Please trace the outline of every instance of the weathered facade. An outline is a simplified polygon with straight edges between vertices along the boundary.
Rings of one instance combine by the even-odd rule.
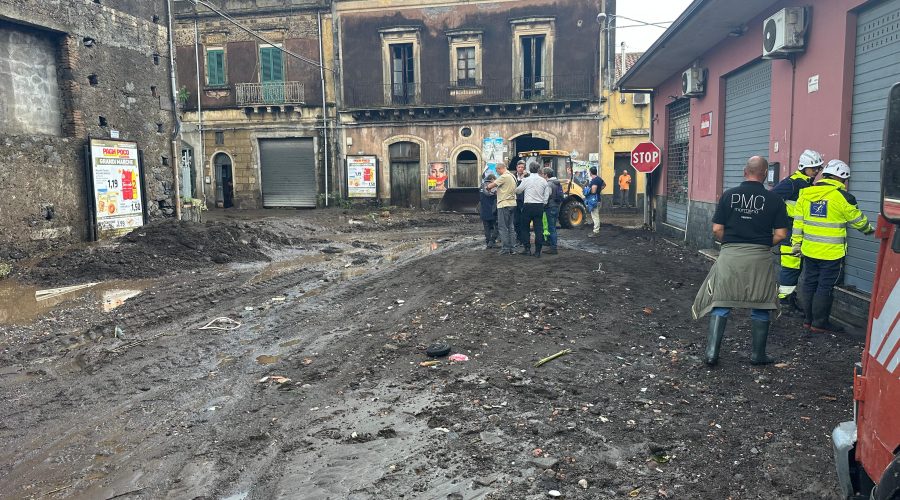
[[[605,202],[617,206],[643,207],[646,181],[646,175],[637,173],[631,165],[631,151],[640,143],[650,140],[650,116],[649,95],[641,92],[633,93],[622,92],[619,88],[613,87],[605,92],[604,106],[601,133],[602,140],[600,156],[600,174],[608,184],[603,192]],[[614,81],[636,62],[642,53],[623,53],[615,56],[615,66]],[[628,200],[623,200],[619,188],[618,178],[624,170],[633,178]]]
[[[577,161],[586,161],[600,153],[600,26],[596,21],[602,2],[529,0],[505,1],[435,1],[387,2],[376,0],[351,0],[335,2],[337,50],[341,68],[340,133],[341,156],[366,155],[378,157],[377,199],[398,206],[429,207],[438,202],[447,187],[477,186],[486,163],[484,141],[498,138],[506,148],[501,160],[510,162],[518,151],[553,148],[573,152]],[[342,187],[346,188],[346,171],[341,174]]]
[[[865,1],[861,0],[777,1],[696,0],[620,81],[624,87],[653,89],[653,139],[664,149],[662,166],[654,175],[656,228],[701,248],[715,247],[710,228],[715,205],[723,191],[741,182],[743,166],[750,155],[762,155],[775,165],[771,183],[792,174],[803,150],[811,147],[828,159],[838,158],[850,163],[852,174],[849,191],[856,196],[861,210],[873,221],[880,208],[880,151],[889,88],[900,79],[900,0]],[[843,310],[837,312],[848,321],[865,324],[878,247],[876,239],[851,230],[848,234],[848,252],[838,296]],[[805,18],[794,27],[803,37],[798,51],[763,58],[765,21],[784,8],[803,8]],[[687,97],[683,91],[683,73],[693,67],[703,80],[703,90]]]
[[[284,206],[295,207],[315,207],[322,198],[320,194],[332,189],[333,177],[326,169],[333,170],[332,140],[327,141],[323,118],[334,115],[333,88],[333,38],[331,32],[331,10],[328,2],[311,0],[239,1],[214,0],[210,4],[253,32],[242,29],[209,8],[183,2],[176,7],[175,36],[179,88],[183,111],[182,136],[185,144],[182,153],[183,190],[211,206],[249,208]],[[327,103],[323,105],[323,87]]]
[[[89,137],[106,138],[117,130],[122,140],[135,141],[143,152],[148,214],[152,219],[174,214],[174,191],[171,141],[174,121],[168,57],[167,1],[123,0],[108,4],[97,1],[71,0],[40,2],[21,0],[0,0],[0,165],[0,248],[9,248],[13,259],[22,253],[16,248],[55,241],[75,242],[88,236],[88,196],[85,180],[85,147]]]

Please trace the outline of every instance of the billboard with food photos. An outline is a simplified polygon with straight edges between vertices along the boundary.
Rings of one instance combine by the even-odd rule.
[[[96,238],[101,239],[125,234],[144,224],[144,202],[142,194],[142,179],[137,144],[133,142],[107,139],[90,139],[90,168]]]

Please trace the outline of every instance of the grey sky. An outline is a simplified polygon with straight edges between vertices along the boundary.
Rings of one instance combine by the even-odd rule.
[[[674,21],[692,1],[690,0],[618,0],[616,9],[618,15],[646,22],[665,22]],[[620,48],[620,42],[625,41],[627,52],[637,52],[644,51],[664,32],[664,28],[652,27],[625,27],[636,23],[623,19],[617,19],[617,25],[624,28],[616,30],[616,44],[617,52]]]

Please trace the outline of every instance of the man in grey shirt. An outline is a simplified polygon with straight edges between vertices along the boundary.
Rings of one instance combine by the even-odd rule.
[[[529,224],[533,227],[535,244],[534,257],[540,257],[543,244],[543,220],[544,208],[550,197],[550,187],[546,179],[538,175],[539,166],[536,162],[529,166],[529,173],[516,188],[516,193],[524,193],[523,222],[526,232]],[[530,249],[530,237],[526,234],[523,243],[524,247],[520,255],[532,255]]]

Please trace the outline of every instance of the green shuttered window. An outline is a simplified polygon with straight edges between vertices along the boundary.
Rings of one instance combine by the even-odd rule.
[[[207,49],[207,85],[212,86],[221,86],[226,84],[225,73],[225,56],[224,49]]]
[[[260,79],[262,83],[273,82],[284,82],[282,51],[278,47],[260,47]]]

